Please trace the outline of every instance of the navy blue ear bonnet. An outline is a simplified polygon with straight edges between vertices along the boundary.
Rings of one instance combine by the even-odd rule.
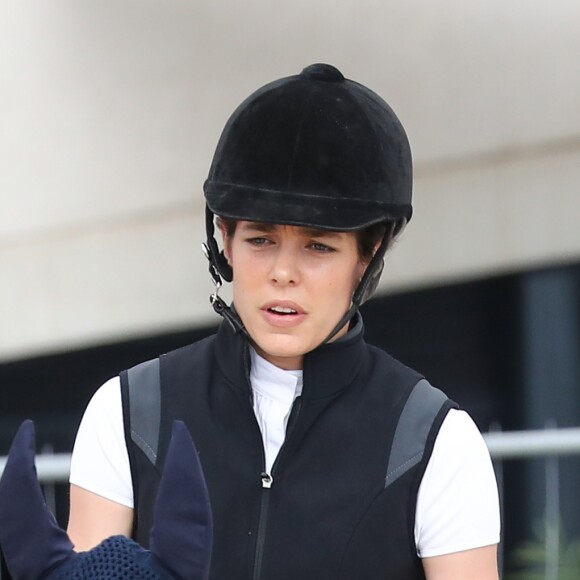
[[[69,537],[58,525],[46,505],[37,478],[34,464],[35,436],[33,421],[24,421],[13,442],[5,469],[0,482],[0,546],[13,580],[206,580],[209,576],[212,541],[212,520],[209,498],[197,452],[185,425],[179,421],[175,422],[155,505],[154,525],[150,537],[151,550],[146,550],[132,540],[123,536],[112,536],[88,552],[75,553]]]
[[[114,536],[105,540],[98,546],[88,552],[81,552],[75,557],[68,560],[47,577],[51,580],[71,580],[131,578],[146,580],[158,580],[162,578],[175,578],[170,575],[165,575],[162,569],[158,571],[158,564],[152,558],[150,552],[146,550],[133,541],[123,536]]]

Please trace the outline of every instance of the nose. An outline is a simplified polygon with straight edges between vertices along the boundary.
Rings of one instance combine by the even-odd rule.
[[[296,250],[289,244],[280,244],[277,249],[273,257],[273,261],[270,273],[270,278],[272,282],[278,285],[294,285],[298,283],[300,279],[298,257]]]

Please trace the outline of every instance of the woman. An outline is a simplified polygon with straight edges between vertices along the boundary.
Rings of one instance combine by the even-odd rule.
[[[409,146],[403,127],[389,106],[376,94],[327,65],[317,64],[260,88],[238,107],[224,129],[204,188],[207,205],[207,254],[216,288],[212,305],[225,319],[216,336],[139,365],[104,385],[91,401],[78,434],[72,463],[70,534],[80,551],[115,533],[133,535],[145,545],[152,520],[152,507],[172,419],[183,419],[193,435],[207,479],[214,517],[213,579],[299,579],[496,579],[499,514],[496,483],[486,446],[470,418],[417,373],[364,342],[359,306],[376,290],[386,252],[411,216],[412,165]],[[217,295],[223,279],[233,282],[234,308]],[[214,216],[225,248],[221,253],[214,238]]]

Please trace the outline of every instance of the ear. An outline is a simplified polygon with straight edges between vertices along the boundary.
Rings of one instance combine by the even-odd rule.
[[[399,239],[403,233],[406,228],[408,221],[406,218],[402,217],[386,226],[391,228],[389,236],[388,244],[384,252],[385,254],[391,250],[393,246]],[[378,241],[375,245],[373,251],[373,256],[381,247],[383,241]]]
[[[232,238],[228,234],[227,229],[227,225],[220,219],[217,220],[217,225],[221,235],[222,244],[223,250],[223,254],[227,262],[231,266],[231,244]]]
[[[32,421],[25,421],[20,427],[13,442],[0,484],[0,542],[8,568],[12,576],[21,580],[36,580],[44,575],[47,571],[57,568],[75,556],[73,549],[73,545],[67,535],[57,524],[45,503],[37,477],[34,463],[35,447],[35,429]]]
[[[177,578],[193,578],[201,580],[209,578],[213,529],[212,517],[208,494],[197,452],[186,426],[180,421],[175,421],[154,510],[154,523],[150,537],[151,552],[157,560]]]

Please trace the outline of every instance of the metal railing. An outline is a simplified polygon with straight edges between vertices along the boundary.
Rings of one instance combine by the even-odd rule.
[[[542,430],[520,431],[505,432],[501,431],[492,431],[484,434],[484,438],[493,460],[518,459],[546,456],[556,456],[580,454],[580,428],[564,428],[560,429],[550,428],[550,422],[547,429]]]
[[[547,421],[543,430],[504,432],[497,429],[483,435],[493,460],[500,492],[501,509],[503,514],[504,495],[503,460],[544,458],[545,498],[544,537],[544,580],[559,580],[560,544],[560,469],[559,460],[561,456],[580,455],[580,428],[555,428],[554,421]],[[503,571],[503,543],[500,547],[500,571]]]

